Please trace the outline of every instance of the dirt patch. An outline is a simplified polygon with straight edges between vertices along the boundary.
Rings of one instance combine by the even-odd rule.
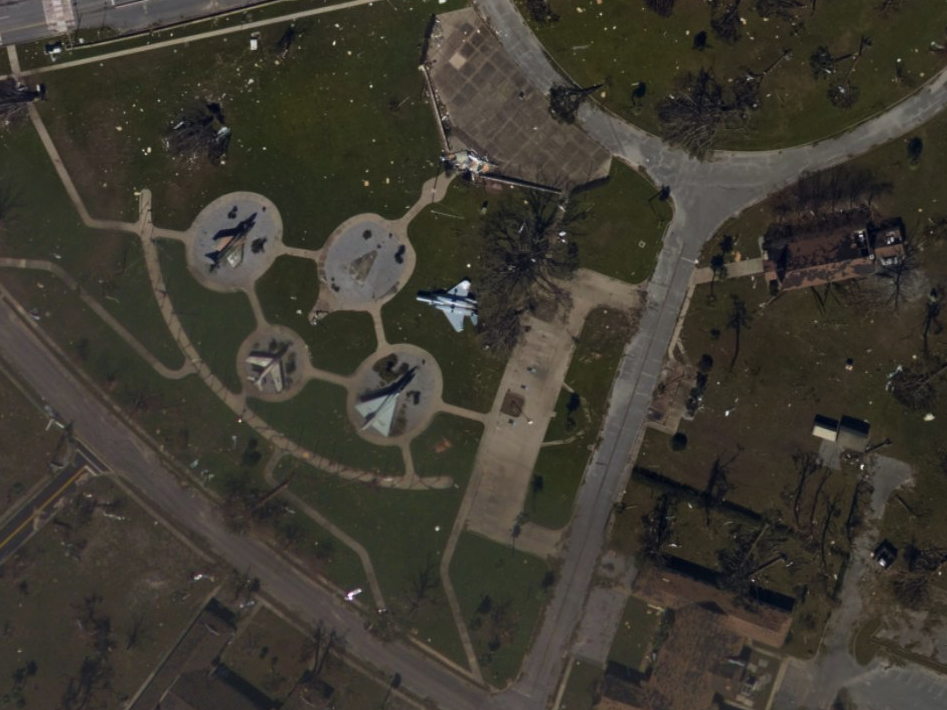
[[[505,395],[500,410],[502,414],[513,417],[518,417],[522,414],[525,403],[525,398],[521,395],[508,390]]]

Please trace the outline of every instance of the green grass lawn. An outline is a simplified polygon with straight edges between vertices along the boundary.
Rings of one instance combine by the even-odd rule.
[[[252,333],[256,324],[247,296],[243,292],[221,293],[204,288],[191,274],[187,265],[184,245],[178,242],[162,241],[158,245],[161,268],[168,294],[174,305],[175,312],[192,343],[203,360],[226,387],[236,393],[243,388],[243,378],[237,369],[237,354],[240,346]]]
[[[335,311],[321,318],[307,339],[313,341],[310,351],[312,363],[318,368],[345,375],[354,373],[365,360],[375,353],[378,345],[372,316],[368,313],[355,311]]]
[[[285,255],[280,255],[255,283],[255,290],[265,317],[268,322],[293,329],[304,339],[312,351],[317,342],[316,333],[308,319],[308,315],[319,296],[319,282],[318,269],[314,260]]]
[[[221,662],[273,699],[283,702],[307,669],[305,649],[306,635],[268,608],[264,607],[246,623],[232,643],[227,646],[222,655]]]
[[[105,707],[118,707],[138,689],[185,629],[211,589],[210,582],[191,582],[195,570],[217,573],[207,562],[192,553],[108,480],[102,476],[83,485],[55,515],[61,525],[48,524],[5,565],[0,581],[0,624],[4,629],[3,651],[0,655],[0,673],[5,678],[4,705],[33,709],[68,706],[64,696],[68,684],[79,677],[83,663],[96,663],[105,672],[106,683],[94,685],[94,698]],[[105,655],[97,652],[88,613],[91,606],[93,619],[105,620],[103,641],[111,648]],[[17,669],[25,669],[31,660],[36,666],[19,688],[10,680]],[[134,625],[141,625],[134,643],[129,643]],[[104,510],[122,517],[120,521],[102,516]],[[54,629],[56,633],[38,633],[39,629]]]
[[[264,419],[268,425],[302,446],[345,466],[376,472],[381,476],[396,476],[404,474],[404,464],[400,449],[395,446],[380,446],[369,443],[360,437],[346,415],[346,392],[343,387],[319,380],[311,380],[291,399],[284,402],[266,402],[255,399],[249,399],[249,407]]]
[[[458,663],[466,664],[459,637],[439,581],[438,566],[470,473],[470,464],[453,471],[456,486],[445,490],[396,490],[343,480],[295,461],[283,460],[277,470],[277,477],[282,478],[292,471],[297,472],[290,489],[359,541],[369,553],[391,616],[409,633]]]
[[[152,188],[157,225],[185,229],[204,205],[223,193],[240,189],[260,192],[274,199],[283,217],[285,242],[318,248],[338,224],[355,213],[374,212],[396,218],[417,200],[422,182],[437,173],[438,144],[433,116],[422,96],[422,78],[417,69],[420,45],[431,8],[419,5],[399,7],[380,3],[299,21],[296,40],[286,58],[277,58],[276,45],[288,25],[276,24],[261,31],[260,52],[249,52],[246,35],[232,35],[41,75],[52,98],[40,110],[93,215],[130,218],[134,215],[133,189]],[[182,109],[200,101],[219,101],[233,136],[225,166],[183,165],[163,152],[162,137]]]
[[[4,269],[0,274],[4,284],[27,309],[37,308],[41,315],[40,325],[77,367],[83,369],[123,411],[164,447],[165,451],[183,463],[190,464],[197,460],[196,470],[208,469],[208,474],[223,476],[243,466],[243,454],[252,438],[257,440],[256,447],[263,461],[269,453],[269,447],[206,388],[196,375],[174,381],[165,380],[131,350],[118,336],[53,277]]]
[[[451,578],[486,680],[495,687],[503,687],[516,677],[546,599],[544,583],[551,570],[544,561],[469,532],[461,535],[451,563]]]
[[[644,177],[626,165],[616,160],[612,164],[609,180],[605,185],[582,193],[576,198],[580,206],[588,211],[588,217],[578,225],[579,265],[611,277],[637,284],[650,277],[662,246],[663,233],[672,216],[670,204],[657,198],[658,190]]]
[[[613,379],[625,345],[631,335],[631,326],[626,315],[613,309],[597,308],[590,313],[583,328],[564,383],[579,397],[564,389],[557,403],[554,417],[547,428],[545,440],[550,443],[542,448],[534,468],[534,483],[525,507],[531,522],[554,528],[564,527],[570,519],[575,495],[580,485],[591,450],[596,444]]]
[[[600,699],[599,687],[604,676],[604,669],[592,664],[580,661],[573,661],[567,685],[557,710],[590,710],[597,705]]]
[[[686,451],[672,452],[665,435],[647,436],[637,464],[703,489],[715,458],[732,462],[730,480],[735,486],[727,498],[759,511],[786,508],[781,495],[795,478],[792,455],[799,451],[816,451],[819,441],[810,435],[815,414],[837,417],[846,414],[871,421],[873,442],[889,437],[893,443],[884,454],[916,461],[935,448],[936,432],[920,423],[920,414],[907,412],[885,389],[888,373],[920,352],[917,337],[923,303],[904,304],[899,312],[887,307],[867,314],[859,300],[858,285],[838,289],[822,310],[815,296],[807,291],[786,292],[759,312],[758,307],[770,298],[759,278],[754,289],[749,278],[718,283],[716,304],[707,304],[708,285],[697,288],[683,331],[684,348],[697,360],[705,352],[715,359],[702,409],[693,422],[682,422],[681,431],[689,438]],[[735,332],[725,327],[732,294],[743,300],[754,319],[741,335],[741,351],[731,372],[728,366],[735,350]],[[843,366],[847,358],[855,359],[855,370],[847,373]],[[710,331],[716,327],[722,333],[716,340]]]
[[[0,510],[6,511],[13,502],[21,500],[31,486],[47,478],[51,473],[48,467],[56,452],[62,434],[56,426],[46,430],[47,418],[21,390],[9,379],[4,371],[0,371],[0,402],[4,403],[0,411],[0,448],[5,454],[0,460]]]
[[[654,637],[661,619],[661,613],[635,597],[630,597],[627,603],[609,653],[609,659],[632,669],[643,670],[654,642]]]
[[[753,114],[747,130],[724,130],[717,136],[720,147],[747,149],[773,148],[819,139],[839,131],[906,96],[944,65],[944,55],[929,51],[931,42],[944,43],[943,27],[947,22],[947,7],[937,3],[902,3],[898,12],[880,13],[876,3],[845,0],[817,4],[814,14],[806,3],[800,15],[801,30],[794,34],[791,24],[778,18],[762,19],[747,1],[741,7],[741,37],[734,45],[717,38],[710,27],[711,11],[708,3],[689,0],[677,1],[673,14],[667,19],[645,9],[642,0],[598,3],[594,0],[550,0],[550,7],[562,17],[558,22],[533,26],[546,49],[572,79],[582,87],[602,83],[605,96],[596,95],[606,108],[652,132],[661,133],[655,109],[662,98],[678,89],[680,78],[703,68],[712,69],[722,86],[750,70],[761,74],[788,49],[793,56],[778,66],[763,80],[761,108]],[[815,81],[808,60],[817,47],[824,44],[836,58],[858,50],[860,37],[868,36],[873,44],[863,53],[851,78],[861,95],[851,110],[834,108],[826,97],[829,81]],[[692,49],[695,36],[703,30],[708,32],[708,46],[703,52]],[[632,96],[640,81],[645,83],[645,96],[636,99]],[[840,62],[835,69],[839,76],[848,71],[849,61]]]
[[[409,238],[417,254],[417,264],[411,277],[396,297],[382,308],[386,336],[391,343],[410,342],[430,352],[436,359],[443,375],[443,398],[447,402],[478,411],[488,411],[493,403],[505,363],[483,350],[475,331],[468,323],[462,333],[455,333],[442,313],[416,301],[417,291],[450,288],[477,269],[483,253],[481,205],[502,199],[462,180],[454,180],[442,202],[427,207],[409,225]]]
[[[444,413],[438,413],[424,431],[411,441],[411,451],[415,472],[421,477],[446,476],[455,476],[459,470],[468,475],[472,467],[484,428],[481,423]]]
[[[27,124],[0,133],[0,189],[10,202],[9,213],[0,225],[0,255],[5,257],[42,259],[59,265],[135,336],[159,361],[172,368],[179,367],[183,362],[183,356],[165,326],[150,286],[139,241],[137,236],[89,229],[82,224],[32,126]]]
[[[308,347],[313,364],[319,368],[345,375],[353,373],[377,348],[373,319],[368,313],[351,311],[335,311],[321,318],[316,326],[309,324],[308,315],[318,297],[319,287],[318,269],[314,261],[285,255],[279,257],[255,285],[265,317],[269,322],[289,327],[299,334]]]
[[[947,197],[934,156],[947,149],[946,119],[940,117],[917,130],[925,146],[918,166],[908,166],[905,137],[891,142],[854,161],[893,185],[890,193],[881,195],[872,205],[876,218],[903,216],[909,239],[918,248],[914,285],[895,307],[890,280],[876,277],[811,291],[788,291],[772,300],[761,279],[731,279],[714,285],[715,299],[708,284],[697,288],[682,330],[683,345],[693,363],[706,353],[714,358],[701,412],[679,429],[688,437],[685,451],[672,451],[667,435],[647,431],[637,465],[703,491],[716,459],[729,468],[727,500],[796,526],[793,500],[798,473],[792,456],[818,450],[818,440],[810,435],[814,414],[860,416],[871,423],[871,441],[892,440],[880,453],[915,464],[917,473],[913,486],[897,492],[905,505],[889,504],[878,536],[888,536],[895,544],[934,548],[947,544],[947,527],[933,502],[947,494],[939,462],[943,446],[940,431],[922,418],[926,411],[906,410],[886,389],[888,375],[898,366],[924,360],[922,332],[930,287],[940,290],[947,279],[947,246],[942,237],[923,237],[925,228],[938,221]],[[782,550],[795,564],[790,568],[777,564],[760,575],[761,583],[787,593],[805,583],[811,592],[797,608],[788,651],[809,656],[817,650],[823,622],[832,607],[824,584],[818,584],[818,558],[802,533],[788,537]],[[703,513],[678,505],[674,536],[683,557],[710,565],[731,535],[735,518],[724,510],[708,529]],[[801,498],[803,528],[812,509],[821,521],[827,499],[837,498],[843,511],[831,529],[841,554],[848,548],[840,527],[851,502],[855,479],[850,468],[830,475],[818,496],[810,484]],[[750,258],[759,254],[751,248],[770,222],[775,221],[778,196],[755,206],[720,229],[736,238],[737,249]],[[633,480],[624,499],[629,508],[615,527],[614,546],[628,553],[636,550],[640,516],[652,509],[654,496],[642,482]],[[727,327],[734,296],[744,301],[752,320],[742,331],[738,357],[734,330]],[[934,326],[927,342],[933,357],[944,357],[947,333]],[[947,415],[941,396],[930,407],[935,422]],[[840,575],[841,558],[833,554],[830,567]],[[855,361],[851,373],[843,368],[847,357]]]

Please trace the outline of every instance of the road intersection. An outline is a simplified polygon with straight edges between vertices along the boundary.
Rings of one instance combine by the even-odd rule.
[[[801,173],[842,162],[906,132],[935,116],[947,103],[945,70],[905,101],[838,137],[796,148],[759,153],[719,152],[701,163],[597,108],[584,106],[580,117],[584,129],[619,159],[647,172],[657,183],[670,186],[675,210],[647,296],[639,331],[629,344],[615,381],[599,447],[587,469],[561,560],[560,579],[517,681],[507,690],[493,694],[464,680],[405,644],[381,642],[365,629],[363,620],[330,591],[315,586],[263,543],[229,532],[214,507],[199,495],[182,487],[147,444],[105,405],[87,394],[88,386],[71,374],[53,353],[55,345],[44,341],[33,326],[18,316],[8,301],[0,298],[0,350],[30,385],[69,420],[77,422],[78,434],[176,524],[200,538],[237,568],[248,569],[261,579],[265,592],[307,621],[325,620],[346,636],[351,651],[385,671],[401,673],[405,686],[445,708],[464,710],[486,707],[525,710],[544,708],[558,683],[606,535],[614,502],[621,496],[655,385],[685,298],[700,248],[724,220],[796,179]],[[513,58],[543,93],[561,79],[510,0],[475,0]]]

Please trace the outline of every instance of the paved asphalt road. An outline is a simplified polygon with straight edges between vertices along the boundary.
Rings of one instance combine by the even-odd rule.
[[[247,570],[260,579],[264,591],[307,622],[314,624],[321,619],[344,635],[350,652],[389,673],[401,673],[405,686],[420,694],[428,696],[443,708],[451,710],[473,710],[486,706],[487,694],[416,651],[401,644],[383,643],[364,629],[362,617],[346,607],[346,603],[328,591],[312,583],[266,546],[254,539],[234,534],[226,527],[215,508],[200,494],[183,487],[175,475],[164,467],[154,452],[99,400],[89,395],[85,386],[69,373],[26,324],[14,312],[6,298],[0,296],[0,353],[14,371],[43,399],[57,410],[61,419],[73,423],[75,435],[87,444],[113,470],[124,478],[181,530],[194,534],[211,550],[239,570]]]
[[[0,566],[30,538],[34,531],[34,520],[43,515],[63,496],[69,493],[81,476],[89,472],[81,457],[75,464],[65,468],[42,488],[35,497],[24,505],[10,517],[0,529]]]
[[[554,688],[585,601],[612,507],[627,483],[630,462],[638,436],[644,426],[651,397],[681,309],[700,248],[724,220],[798,178],[802,172],[837,164],[906,132],[932,118],[947,105],[947,69],[910,98],[840,137],[800,148],[765,152],[718,152],[711,161],[699,162],[677,150],[668,148],[661,140],[586,103],[580,115],[584,129],[617,157],[645,170],[657,184],[670,186],[675,211],[647,295],[647,309],[622,362],[614,385],[597,455],[588,468],[579,493],[561,568],[561,579],[520,678],[511,691],[531,700],[530,706],[540,708]],[[562,80],[510,0],[474,0],[514,60],[541,91]]]
[[[241,0],[47,0],[45,8],[43,0],[0,0],[0,44],[9,45],[62,36],[78,27],[87,29],[106,26],[127,31],[143,29],[154,26],[174,23],[182,20],[210,15],[252,4]]]

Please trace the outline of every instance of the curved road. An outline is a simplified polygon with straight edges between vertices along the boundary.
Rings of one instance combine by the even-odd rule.
[[[670,185],[676,209],[647,296],[649,302],[636,337],[630,342],[613,387],[611,402],[602,433],[602,442],[584,477],[562,562],[561,577],[517,682],[510,689],[492,696],[406,646],[381,642],[363,629],[362,620],[329,592],[312,584],[262,543],[229,532],[210,503],[182,486],[141,440],[72,376],[2,298],[0,304],[0,351],[39,394],[76,425],[77,434],[176,523],[201,538],[238,570],[248,568],[262,581],[266,592],[309,622],[324,619],[347,637],[351,651],[389,673],[400,672],[406,686],[449,710],[470,710],[487,707],[521,710],[543,709],[555,687],[588,591],[612,507],[627,482],[627,470],[683,301],[700,247],[723,220],[795,179],[802,172],[838,163],[908,131],[937,114],[947,102],[944,71],[912,97],[844,135],[809,146],[763,153],[716,153],[710,162],[700,163],[643,132],[595,108],[584,107],[581,119],[586,130],[617,157],[648,172],[657,183]],[[510,0],[475,0],[515,60],[541,91],[560,79]]]
[[[653,136],[593,106],[584,105],[579,117],[585,130],[616,157],[647,172],[656,183],[671,186],[675,212],[664,239],[664,245],[647,292],[647,306],[637,334],[629,344],[615,380],[598,451],[588,467],[578,497],[561,565],[561,579],[515,686],[493,699],[493,707],[543,708],[554,690],[582,610],[605,535],[612,506],[627,484],[630,463],[684,300],[699,251],[724,220],[797,179],[802,172],[838,164],[907,132],[937,115],[947,104],[947,68],[918,91],[884,113],[835,138],[800,147],[768,152],[716,152],[709,161],[699,162]],[[511,0],[473,0],[522,72],[544,93],[562,79]]]

